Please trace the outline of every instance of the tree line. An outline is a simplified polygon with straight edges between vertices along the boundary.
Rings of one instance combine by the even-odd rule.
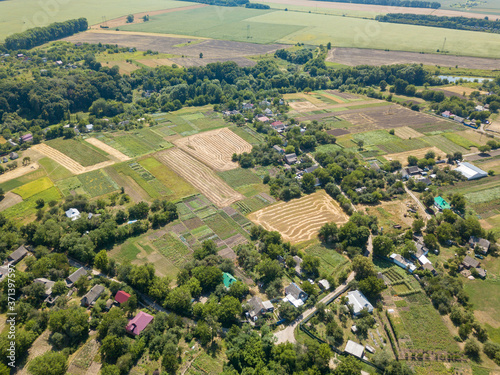
[[[86,18],[80,18],[61,22],[56,22],[44,27],[39,27],[27,30],[23,32],[14,34],[9,36],[5,39],[5,47],[10,50],[21,49],[29,49],[51,41],[63,38],[88,29],[88,23]]]
[[[494,21],[490,20],[486,17],[483,19],[476,18],[458,17],[435,16],[431,15],[403,14],[400,13],[396,14],[377,15],[376,18],[379,22],[384,22],[406,24],[426,26],[444,28],[462,30],[480,31],[485,32],[500,33],[500,22],[498,19]]]
[[[318,0],[321,1],[330,1],[350,3],[363,4],[377,5],[390,6],[406,7],[423,8],[428,8],[437,9],[441,7],[441,3],[437,2],[424,1],[416,0]]]

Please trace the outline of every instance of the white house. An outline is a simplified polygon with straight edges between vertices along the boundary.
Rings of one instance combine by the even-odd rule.
[[[358,316],[364,308],[365,309],[370,313],[374,312],[373,311],[373,307],[371,304],[363,294],[363,293],[358,290],[348,292],[347,296],[348,300],[348,304],[352,306],[353,308],[353,312],[354,316]]]
[[[81,216],[79,211],[75,208],[71,208],[65,212],[66,216],[72,220],[73,221],[74,221],[80,218]]]
[[[346,345],[344,351],[354,356],[359,358],[363,358],[365,349],[363,345],[357,343],[351,340],[349,340]]]
[[[397,265],[411,273],[412,273],[416,270],[416,266],[401,256],[401,255],[394,253],[390,255],[391,260]]]

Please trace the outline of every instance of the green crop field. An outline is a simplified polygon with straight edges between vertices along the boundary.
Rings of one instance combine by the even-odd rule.
[[[340,254],[336,251],[332,249],[328,248],[321,244],[315,244],[303,250],[305,254],[315,256],[321,260],[320,265],[320,271],[325,273],[327,275],[337,274],[342,269],[345,264],[349,263],[349,260]]]
[[[90,146],[78,141],[70,139],[65,139],[60,138],[52,140],[45,142],[52,148],[56,149],[85,167],[94,165],[108,160],[103,151],[98,151]]]
[[[104,2],[97,0],[84,0],[80,2],[56,2],[45,5],[48,3],[41,3],[37,0],[14,0],[10,1],[0,1],[0,40],[13,33],[21,32],[27,28],[45,26],[53,22],[60,22],[81,17],[87,17],[89,24],[101,23],[104,17],[111,19],[132,13],[159,10],[193,5],[193,3],[187,2],[167,0],[144,0],[139,2],[131,0],[111,0]]]
[[[192,255],[190,250],[182,241],[175,237],[171,234],[166,234],[153,242],[154,247],[173,264],[177,267],[181,266],[185,263],[192,259]]]
[[[471,203],[475,204],[493,201],[493,200],[500,199],[500,186],[496,186],[494,187],[489,187],[482,189],[478,191],[467,193],[465,194],[465,198]]]
[[[47,175],[46,174],[44,170],[40,168],[37,170],[32,172],[14,179],[5,182],[1,184],[0,183],[0,188],[4,190],[4,192],[6,192],[12,190],[30,182],[34,181],[43,177]]]
[[[114,142],[110,143],[106,142],[115,148],[114,141],[119,145],[117,149],[132,158],[137,156],[149,153],[155,151],[149,145],[140,139],[135,136],[131,134],[124,134],[113,138]]]
[[[250,30],[251,42],[256,43],[271,43],[303,28],[304,26],[290,24],[256,23],[249,20],[253,17],[263,15],[276,13],[268,10],[261,10],[241,8],[216,7],[186,10],[178,13],[169,13],[153,16],[151,16],[150,21],[145,23],[123,26],[119,30],[161,33],[180,34],[238,41],[248,41],[247,34],[247,25],[250,25]],[[189,22],[184,21],[189,18]]]
[[[408,303],[409,309],[400,309],[399,312],[403,324],[411,339],[411,344],[407,344],[409,348],[414,349],[433,350],[437,351],[442,350],[450,352],[458,352],[459,348],[456,342],[451,335],[442,318],[437,311],[432,305],[426,296],[422,292],[418,294],[406,297]]]
[[[40,165],[45,171],[48,177],[55,182],[72,176],[72,173],[68,170],[55,161],[47,157],[44,157],[37,161]]]
[[[418,138],[415,138],[406,140],[400,139],[394,140],[391,142],[375,145],[380,149],[388,153],[396,153],[410,151],[419,149],[427,147],[430,147],[429,143],[422,139]]]
[[[255,145],[261,143],[261,136],[253,130],[248,127],[244,126],[246,127],[230,127],[231,132],[232,131],[246,141],[253,145]]]
[[[220,177],[233,188],[237,188],[243,186],[253,184],[258,184],[263,181],[249,169],[238,168],[231,170],[217,173]]]
[[[20,187],[13,190],[12,192],[21,196],[24,200],[35,195],[40,193],[54,186],[53,182],[47,177],[44,177],[28,183]]]
[[[169,193],[165,196],[171,200],[175,200],[198,193],[198,191],[190,184],[179,176],[177,174],[154,158],[151,157],[138,162],[169,190]]]
[[[81,194],[84,195],[89,193],[83,188],[83,187],[82,183],[78,177],[77,176],[73,176],[66,179],[62,180],[56,182],[56,185],[60,190],[63,196],[67,196],[74,192],[77,194]]]
[[[7,209],[3,213],[7,218],[12,219],[17,219],[21,218],[25,220],[30,218],[28,217],[36,212],[36,200],[43,199],[47,203],[53,200],[58,201],[61,199],[61,195],[58,189],[54,186],[37,194],[33,195],[27,199]]]
[[[148,181],[139,173],[135,170],[130,167],[130,163],[122,163],[120,164],[116,164],[111,167],[117,171],[117,172],[130,177],[152,198],[160,198],[161,194],[154,185],[148,183]]]
[[[453,154],[455,152],[460,152],[465,153],[467,150],[452,141],[444,136],[449,133],[446,133],[442,135],[437,135],[425,137],[428,143],[439,148],[444,152]]]
[[[237,228],[239,227],[235,222],[230,219],[228,219],[232,222],[226,221],[220,214],[216,214],[211,216],[204,220],[205,224],[209,226],[213,231],[216,234],[223,240],[227,239],[232,236],[238,234]]]
[[[110,193],[117,190],[119,188],[115,182],[102,170],[96,170],[78,176],[78,180],[82,183],[83,188],[92,196],[90,197],[95,197]]]
[[[387,143],[391,143],[396,142],[401,140],[400,138],[394,135],[389,134],[389,132],[384,130],[374,130],[376,131],[371,131],[363,133],[358,133],[352,136],[354,142],[358,142],[360,140],[364,141],[364,145],[373,145]]]
[[[467,139],[455,133],[447,133],[443,134],[444,137],[461,147],[466,148],[464,149],[470,150],[470,147],[477,147],[481,146],[477,143]]]

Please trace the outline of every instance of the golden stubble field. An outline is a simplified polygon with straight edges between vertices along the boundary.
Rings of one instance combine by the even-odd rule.
[[[340,226],[348,221],[348,217],[339,206],[323,189],[319,191],[304,197],[286,202],[281,202],[265,208],[250,214],[248,218],[258,225],[262,225],[267,230],[280,232],[285,241],[296,243],[309,240],[318,234],[320,228],[327,222],[334,222]]]

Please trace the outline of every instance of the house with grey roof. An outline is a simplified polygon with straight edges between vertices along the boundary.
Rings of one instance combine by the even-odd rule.
[[[364,295],[361,291],[357,290],[348,292],[347,296],[348,300],[348,305],[352,306],[354,316],[359,316],[364,309],[371,313],[373,312],[373,306]]]
[[[105,290],[104,286],[100,285],[94,285],[88,293],[82,297],[81,301],[81,305],[87,307],[92,306],[97,300],[104,291]]]
[[[28,254],[28,250],[26,249],[24,245],[22,245],[8,256],[7,258],[7,262],[10,264],[16,264],[20,261]]]
[[[363,345],[357,343],[351,340],[349,340],[346,345],[345,350],[344,348],[345,353],[351,354],[352,355],[358,358],[363,358],[365,349]]]
[[[302,306],[307,299],[308,297],[307,293],[306,293],[296,284],[292,282],[292,283],[285,288],[285,292],[286,298],[282,301],[286,302],[290,302],[294,307],[298,307]]]
[[[471,236],[469,240],[469,246],[473,249],[478,248],[479,252],[481,252],[485,256],[488,252],[490,245],[490,241],[487,240],[483,238],[479,238],[475,236]]]
[[[72,287],[75,282],[79,280],[79,278],[83,276],[86,277],[87,275],[87,271],[84,269],[86,268],[81,267],[76,271],[66,278],[66,283],[68,287]]]

